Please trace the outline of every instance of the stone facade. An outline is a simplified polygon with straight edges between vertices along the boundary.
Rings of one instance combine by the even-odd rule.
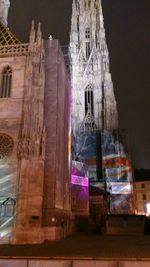
[[[150,180],[148,179],[140,179],[139,181],[135,181],[134,184],[134,193],[135,209],[135,213],[137,214],[141,214],[145,215],[150,216]]]
[[[45,85],[44,118],[44,122],[46,134],[45,153],[44,178],[43,215],[43,226],[46,227],[56,226],[56,229],[60,227],[64,222],[67,229],[65,230],[69,231],[70,201],[70,158],[69,141],[71,137],[69,136],[70,122],[70,84],[68,74],[67,76],[62,52],[60,48],[57,40],[45,41]]]
[[[87,0],[74,0],[72,6],[72,16],[71,23],[70,44],[71,68],[72,92],[73,105],[72,110],[72,125],[74,133],[82,128],[82,124],[84,124],[86,115],[88,121],[91,120],[91,124],[95,123],[94,129],[100,130],[102,129],[109,130],[118,129],[118,119],[116,106],[116,102],[113,89],[113,85],[109,68],[109,56],[105,36],[105,30],[104,28],[101,1],[97,0],[85,1]]]
[[[62,53],[57,41],[50,40],[44,43],[42,37],[41,29],[39,23],[37,33],[32,22],[32,26],[28,44],[16,44],[0,46],[0,71],[1,75],[0,102],[0,168],[4,171],[1,175],[0,205],[1,219],[0,223],[1,237],[1,242],[21,244],[30,243],[40,243],[46,240],[53,240],[61,238],[69,234],[70,216],[70,162],[68,158],[69,152],[69,91],[70,87]]]
[[[110,70],[109,61],[109,54],[106,41],[101,0],[73,0],[72,7],[71,29],[70,38],[70,52],[71,62],[70,66],[71,72],[72,94],[72,126],[74,138],[73,149],[73,159],[87,163],[89,170],[89,174],[90,184],[101,186],[102,180],[104,189],[111,194],[110,202],[111,206],[110,211],[117,213],[133,213],[133,208],[132,173],[127,144],[127,136],[118,129],[118,118],[117,107]],[[118,191],[120,193],[119,182],[122,182],[122,187],[126,187],[125,183],[129,183],[130,190],[124,197],[121,192],[119,197]],[[116,183],[117,193],[114,193],[110,188],[114,189],[114,183]]]

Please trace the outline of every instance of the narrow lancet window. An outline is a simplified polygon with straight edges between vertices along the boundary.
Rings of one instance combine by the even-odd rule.
[[[94,115],[94,111],[93,98],[93,87],[92,85],[88,85],[86,88],[85,93],[85,115],[87,114],[89,107],[90,109],[90,111],[92,115]]]
[[[86,28],[85,33],[85,37],[86,39],[90,39],[90,28]]]
[[[86,42],[86,57],[89,58],[91,52],[90,43],[91,42]]]
[[[4,68],[2,72],[1,84],[0,93],[0,98],[5,98],[10,97],[11,93],[12,77],[12,68],[11,70],[10,66],[8,66]]]
[[[86,57],[89,58],[91,52],[90,39],[90,28],[86,28],[85,31],[86,46]]]

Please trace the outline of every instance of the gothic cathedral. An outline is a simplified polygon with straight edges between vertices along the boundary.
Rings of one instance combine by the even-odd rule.
[[[29,37],[29,42],[24,44],[7,28],[7,17],[10,4],[10,0],[0,0],[0,242],[17,244],[36,243],[41,243],[46,240],[56,240],[72,234],[75,212],[88,218],[89,208],[89,187],[87,173],[87,165],[90,179],[90,186],[102,187],[109,195],[109,213],[133,213],[133,202],[132,173],[127,141],[126,132],[118,130],[118,115],[109,65],[109,55],[105,35],[101,0],[73,0],[72,7],[71,28],[69,50],[70,61],[69,65],[70,78],[66,69],[63,54],[58,41],[51,38],[47,41],[43,40],[40,22],[36,30],[33,21]],[[72,145],[72,174],[71,171],[71,143]],[[70,111],[70,101],[72,103]]]

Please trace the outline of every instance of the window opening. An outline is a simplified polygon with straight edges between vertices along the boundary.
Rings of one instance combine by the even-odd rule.
[[[90,39],[90,28],[86,28],[85,33],[85,37],[86,39]]]
[[[90,41],[90,28],[86,28],[85,32],[86,46],[86,57],[88,58],[89,57],[91,52]]]
[[[11,92],[12,78],[12,68],[11,70],[10,66],[8,66],[4,68],[2,72],[1,86],[0,91],[0,98],[5,98],[10,97]]]
[[[90,108],[91,114],[94,115],[94,111],[93,98],[93,87],[92,85],[88,85],[85,92],[85,115],[86,115],[89,108]]]
[[[4,202],[0,204],[0,216],[1,220],[3,218],[10,218],[14,216],[16,203],[15,199],[11,198],[8,197]]]
[[[89,58],[91,52],[90,43],[91,42],[86,42],[86,57]]]
[[[97,40],[97,31],[95,34],[95,38],[96,48],[97,48],[98,41]]]
[[[77,29],[79,32],[79,15],[77,18]]]

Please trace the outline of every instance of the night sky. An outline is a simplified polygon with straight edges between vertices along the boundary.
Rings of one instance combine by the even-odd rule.
[[[115,93],[118,105],[119,118],[120,128],[128,129],[131,155],[133,166],[137,168],[150,168],[150,87],[150,4],[150,0],[103,0],[103,10],[106,33],[106,37],[110,56],[110,60],[111,70]],[[47,39],[50,35],[59,40],[62,45],[68,44],[69,40],[71,14],[72,0],[10,0],[11,4],[9,12],[9,27],[17,36],[23,42],[27,42],[31,21],[33,19],[42,23],[42,30],[44,38]]]

